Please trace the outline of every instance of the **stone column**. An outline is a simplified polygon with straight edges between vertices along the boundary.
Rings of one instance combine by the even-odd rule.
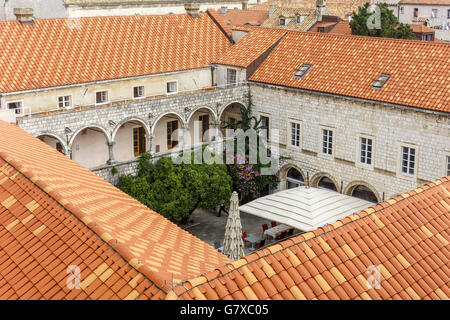
[[[183,144],[183,149],[189,148],[190,144],[190,140],[189,128],[187,123],[183,123],[182,125],[182,129],[183,135],[182,134]]]
[[[152,151],[153,139],[153,135],[147,135],[146,133],[146,140],[147,138],[146,145],[146,152],[150,154],[151,155],[153,155]]]
[[[109,161],[108,159],[107,164],[109,164],[109,165],[117,163],[117,162],[114,158],[113,145],[114,147],[115,142],[107,142],[109,154]]]

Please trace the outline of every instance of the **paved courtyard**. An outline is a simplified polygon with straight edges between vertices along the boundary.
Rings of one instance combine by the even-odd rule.
[[[190,226],[184,229],[204,241],[214,246],[219,241],[222,247],[225,232],[225,228],[227,221],[229,215],[222,213],[221,217],[217,217],[217,212],[212,210],[197,209],[191,216]],[[259,239],[263,239],[263,233],[262,224],[267,223],[270,228],[270,221],[245,213],[241,213],[242,230],[248,234],[246,235],[254,235]],[[251,253],[250,249],[251,245],[247,244],[244,249],[244,253],[247,254]]]

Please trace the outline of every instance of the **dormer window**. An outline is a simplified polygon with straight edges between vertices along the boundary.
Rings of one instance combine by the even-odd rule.
[[[286,22],[285,23],[285,18],[284,17],[280,17],[279,21],[279,25],[281,26],[285,26]]]
[[[300,15],[297,15],[296,18],[296,23],[298,24],[302,23],[305,17]]]
[[[311,69],[312,65],[308,64],[302,64],[300,68],[296,70],[294,74],[294,78],[303,78],[310,69]]]
[[[390,74],[381,74],[381,75],[375,82],[372,87],[372,89],[381,89],[389,78],[390,76]]]

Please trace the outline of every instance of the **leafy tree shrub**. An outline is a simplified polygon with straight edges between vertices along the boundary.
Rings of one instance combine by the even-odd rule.
[[[368,28],[368,20],[373,26],[375,23],[374,13],[370,11],[370,3],[365,3],[364,6],[358,8],[358,13],[353,12],[353,16],[350,25],[352,32],[352,34],[357,35],[378,37],[382,37],[404,39],[417,39],[409,25],[405,24],[399,24],[399,22],[393,11],[389,9],[387,3],[382,3],[376,4],[380,11],[380,29]]]
[[[130,195],[145,205],[169,219],[177,221],[186,221],[190,215],[196,208],[212,209],[231,198],[231,188],[232,184],[231,179],[227,172],[226,166],[222,164],[174,164],[171,158],[167,157],[162,157],[155,163],[152,162],[149,154],[144,154],[139,158],[138,173],[136,177],[128,175],[122,176],[119,179],[118,187],[123,191]]]

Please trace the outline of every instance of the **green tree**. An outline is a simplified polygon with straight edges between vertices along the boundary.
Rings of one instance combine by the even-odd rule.
[[[387,4],[385,3],[376,4],[379,10],[379,28],[376,28],[377,22],[377,15],[369,3],[365,3],[365,5],[358,8],[358,13],[354,12],[350,25],[353,34],[356,35],[393,38],[404,39],[417,39],[409,25],[403,24],[399,24],[399,22],[393,11],[389,9]]]
[[[241,120],[235,122],[223,121],[225,129],[241,130],[245,131],[252,129],[256,131],[257,137],[257,141],[256,145],[250,144],[249,139],[246,139],[245,148],[245,158],[244,163],[239,163],[238,158],[240,156],[237,152],[237,142],[235,139],[233,150],[226,150],[224,157],[231,151],[234,155],[234,163],[227,165],[229,175],[232,177],[233,185],[233,189],[243,195],[243,202],[247,201],[262,195],[270,188],[276,187],[278,178],[274,175],[261,175],[262,168],[271,167],[271,162],[265,164],[261,163],[260,153],[264,151],[269,158],[272,154],[269,146],[265,143],[266,139],[263,135],[268,127],[261,125],[261,119],[257,119],[252,113],[253,105],[251,93],[249,91],[248,96],[248,107],[240,106]],[[249,163],[249,154],[256,151],[257,159],[257,163]]]
[[[169,219],[177,221],[186,221],[190,215],[196,208],[212,209],[231,198],[231,188],[232,184],[231,179],[227,173],[226,165],[220,164],[174,164],[171,158],[167,157],[162,157],[155,163],[152,162],[149,154],[143,154],[139,160],[137,177],[126,175],[119,178],[118,188],[130,195],[145,205]]]

